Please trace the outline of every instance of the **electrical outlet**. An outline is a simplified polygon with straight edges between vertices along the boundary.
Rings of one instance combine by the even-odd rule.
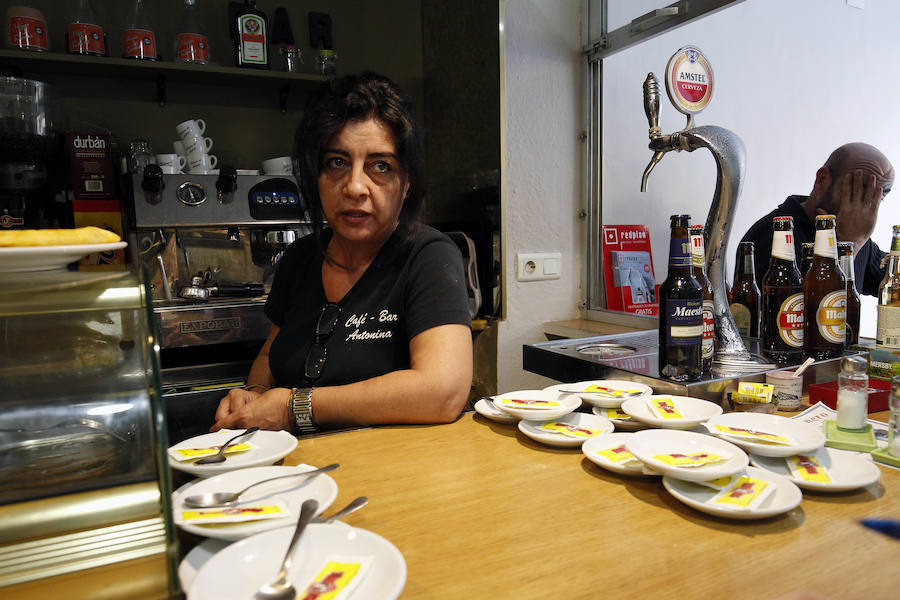
[[[521,281],[546,280],[559,279],[561,270],[561,253],[557,252],[552,252],[548,253],[521,253],[517,254],[517,279]]]

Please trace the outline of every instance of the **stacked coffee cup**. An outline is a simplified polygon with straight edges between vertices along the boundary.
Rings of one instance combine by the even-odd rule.
[[[202,136],[206,129],[206,122],[202,119],[191,119],[176,125],[176,131],[180,139],[172,144],[177,154],[183,153],[189,173],[196,174],[208,174],[213,172],[217,164],[217,157],[209,153],[213,145],[212,138]]]

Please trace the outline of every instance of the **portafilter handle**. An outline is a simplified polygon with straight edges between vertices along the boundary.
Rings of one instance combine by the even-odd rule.
[[[159,204],[162,199],[161,193],[165,186],[161,167],[156,164],[149,164],[144,167],[142,176],[141,187],[144,192],[144,198],[147,203],[153,205]]]
[[[265,293],[265,289],[262,284],[252,283],[247,283],[243,284],[220,284],[209,288],[212,295],[221,296],[228,296],[251,297],[260,296]]]
[[[219,175],[215,183],[217,194],[217,199],[220,204],[227,204],[233,201],[234,193],[237,189],[237,171],[235,167],[231,166],[222,166],[219,170]]]

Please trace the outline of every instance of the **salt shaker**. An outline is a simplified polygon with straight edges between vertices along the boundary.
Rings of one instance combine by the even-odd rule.
[[[891,386],[888,440],[887,450],[891,455],[900,457],[900,375],[893,377]]]
[[[868,386],[867,361],[860,355],[842,357],[841,370],[838,377],[837,412],[837,425],[839,429],[859,430],[866,426],[868,407]]]

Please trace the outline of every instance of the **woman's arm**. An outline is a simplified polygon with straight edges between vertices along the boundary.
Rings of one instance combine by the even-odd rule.
[[[446,324],[425,330],[410,341],[410,368],[396,371],[352,384],[315,388],[312,397],[313,414],[317,425],[327,427],[392,423],[446,423],[456,419],[464,407],[471,387],[473,353],[470,327],[459,324]],[[255,425],[267,428],[293,429],[293,417],[290,407],[290,389],[274,388],[261,395],[254,401],[223,411],[222,405],[217,413],[217,421],[213,429],[245,427]]]

